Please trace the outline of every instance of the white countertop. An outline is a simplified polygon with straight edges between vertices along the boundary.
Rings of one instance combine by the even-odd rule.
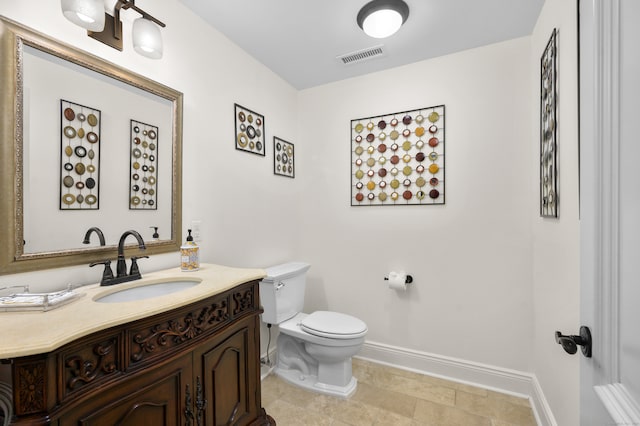
[[[46,312],[33,311],[27,312],[0,312],[0,359],[4,359],[49,352],[79,338],[104,329],[150,316],[190,304],[225,291],[245,282],[262,278],[267,275],[263,269],[234,268],[212,264],[201,264],[199,271],[183,272],[179,268],[175,268],[144,274],[142,279],[135,281],[103,287],[97,284],[82,287],[74,290],[85,294],[68,304]],[[113,303],[102,303],[94,301],[105,295],[125,289],[171,280],[202,280],[199,284],[178,292],[137,301]]]

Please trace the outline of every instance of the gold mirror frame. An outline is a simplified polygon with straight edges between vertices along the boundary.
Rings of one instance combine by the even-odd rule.
[[[23,218],[23,48],[26,45],[168,100],[172,103],[173,124],[172,168],[171,239],[147,242],[146,255],[178,251],[181,243],[182,201],[182,134],[183,94],[177,91],[70,46],[57,41],[8,19],[0,15],[0,121],[2,125],[0,132],[0,215],[0,275],[18,273],[90,263],[105,259],[116,259],[117,245],[32,253],[24,253],[23,246],[24,225]],[[87,230],[78,230],[79,236]],[[123,224],[122,231],[129,229]]]

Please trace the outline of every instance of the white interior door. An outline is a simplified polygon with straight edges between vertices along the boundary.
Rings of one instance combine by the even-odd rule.
[[[591,329],[593,340],[593,357],[581,359],[581,426],[640,425],[640,310],[640,187],[640,26],[640,0],[580,0],[580,57],[581,223],[581,321]]]

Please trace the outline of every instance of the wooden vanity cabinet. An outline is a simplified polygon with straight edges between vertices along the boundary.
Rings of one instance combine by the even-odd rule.
[[[49,353],[12,359],[14,409],[13,424],[35,425],[129,426],[276,425],[261,407],[259,349],[259,306],[258,281],[252,281],[190,305],[101,331],[77,340]]]

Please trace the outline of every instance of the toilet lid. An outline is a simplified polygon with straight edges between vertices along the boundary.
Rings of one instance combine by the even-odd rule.
[[[338,339],[349,339],[361,337],[365,335],[367,331],[367,327],[365,323],[359,319],[342,313],[326,311],[317,311],[304,318],[300,325],[303,330],[309,333],[317,336]]]

